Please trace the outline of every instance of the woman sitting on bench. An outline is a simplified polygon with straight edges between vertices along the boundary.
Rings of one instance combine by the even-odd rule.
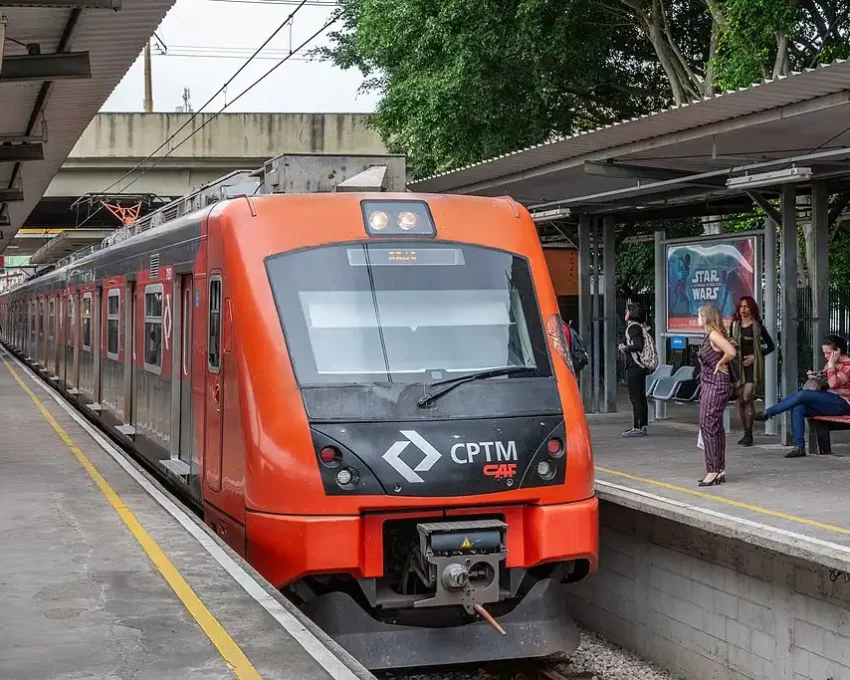
[[[792,410],[791,426],[794,443],[794,449],[785,455],[786,459],[805,456],[805,418],[815,416],[839,416],[850,415],[850,360],[847,356],[847,341],[838,335],[830,335],[825,338],[822,348],[826,363],[824,371],[828,388],[822,391],[807,389],[800,390],[786,397],[776,405],[757,415],[756,420],[765,421],[787,411]],[[816,375],[809,372],[809,379]]]

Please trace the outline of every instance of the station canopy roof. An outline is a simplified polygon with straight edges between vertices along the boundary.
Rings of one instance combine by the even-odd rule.
[[[133,64],[175,0],[0,0],[0,34],[5,34],[5,40],[0,39],[0,234],[0,253],[4,250],[40,199],[86,127]]]
[[[633,220],[750,210],[754,199],[770,199],[782,183],[795,182],[804,188],[817,179],[829,183],[834,191],[850,187],[850,63],[842,61],[689,103],[630,120],[565,137],[411,183],[410,191],[498,196],[509,195],[527,206],[543,220],[547,215],[610,214]]]

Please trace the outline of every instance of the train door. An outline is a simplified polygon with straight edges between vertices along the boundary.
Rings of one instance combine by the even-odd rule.
[[[223,423],[224,387],[221,354],[222,305],[223,295],[221,273],[214,273],[209,277],[207,303],[208,332],[207,337],[206,405],[204,463],[205,489],[214,492],[220,492],[221,487]]]
[[[194,421],[192,409],[193,374],[192,367],[193,335],[193,306],[194,284],[192,274],[180,276],[179,283],[181,293],[180,308],[180,329],[175,323],[175,336],[180,333],[179,371],[175,372],[178,382],[178,416],[177,420],[179,429],[178,458],[190,467],[190,476],[197,475],[197,470],[194,462]]]
[[[59,379],[59,383],[64,387],[66,378],[66,355],[65,348],[67,331],[66,322],[66,296],[60,293],[57,297],[58,303],[56,351],[58,368],[57,373]]]
[[[128,279],[125,286],[124,295],[124,343],[123,388],[124,392],[123,407],[123,419],[126,432],[134,432],[130,429],[135,421],[134,384],[134,375],[136,368],[136,356],[137,348],[136,335],[137,323],[136,316],[137,312],[136,289],[135,282]]]

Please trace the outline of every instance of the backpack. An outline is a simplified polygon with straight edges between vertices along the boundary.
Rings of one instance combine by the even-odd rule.
[[[589,357],[584,343],[576,331],[571,327],[567,325],[570,335],[570,352],[574,367],[575,373],[578,374],[582,369],[588,365],[589,361]]]
[[[658,355],[654,339],[648,328],[645,324],[639,324],[642,332],[643,344],[643,349],[639,354],[633,353],[636,362],[650,372],[654,372],[658,367]]]

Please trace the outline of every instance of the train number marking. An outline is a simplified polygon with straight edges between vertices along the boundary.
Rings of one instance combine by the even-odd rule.
[[[502,463],[500,464],[493,464],[485,465],[483,469],[483,475],[497,479],[511,479],[515,477],[517,473],[517,463]]]
[[[392,467],[409,483],[424,483],[424,479],[417,473],[422,472],[428,472],[442,456],[434,447],[415,431],[411,430],[399,431],[408,441],[396,441],[381,457]],[[417,466],[413,469],[401,459],[400,455],[412,442],[425,456]]]

